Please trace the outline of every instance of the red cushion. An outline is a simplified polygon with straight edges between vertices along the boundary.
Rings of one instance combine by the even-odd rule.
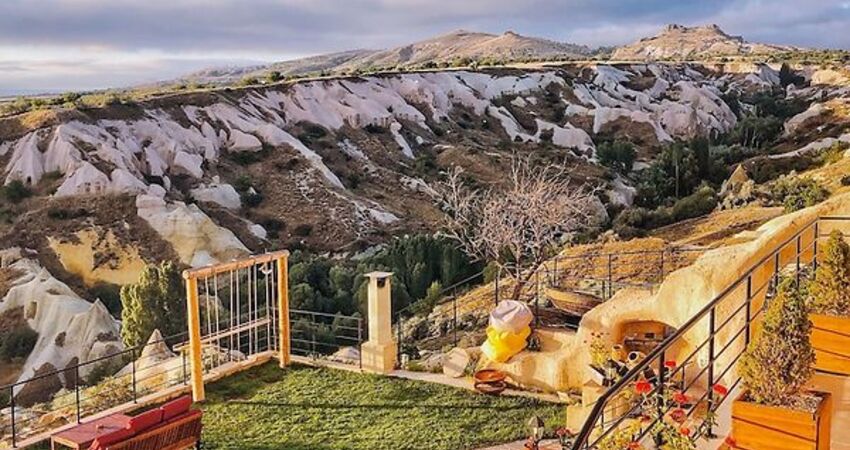
[[[175,417],[188,411],[192,404],[192,396],[184,396],[163,405],[160,409],[162,410],[163,414],[162,420],[167,421]]]
[[[98,449],[99,450],[104,449],[109,445],[123,441],[133,436],[134,434],[132,430],[126,428],[122,428],[103,435],[94,440],[90,446],[90,450]]]
[[[127,428],[131,430],[136,434],[149,429],[161,422],[163,417],[163,411],[158,408],[136,415],[130,419]]]
[[[199,416],[202,415],[202,410],[198,409],[193,409],[184,413],[169,419],[168,423],[172,423],[189,417]]]

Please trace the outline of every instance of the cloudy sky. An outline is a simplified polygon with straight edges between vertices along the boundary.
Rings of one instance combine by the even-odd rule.
[[[519,33],[596,46],[621,44],[656,32],[667,22],[691,25],[717,23],[728,33],[744,35],[746,40],[816,47],[850,48],[850,0],[0,0],[0,94],[91,89],[129,85],[167,79],[198,69],[226,65],[242,65],[283,60],[321,53],[357,48],[387,48],[461,28],[497,33],[510,29]]]

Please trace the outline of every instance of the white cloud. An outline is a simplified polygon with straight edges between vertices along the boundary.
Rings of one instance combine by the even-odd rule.
[[[748,40],[809,46],[850,47],[850,3],[828,0],[762,0],[722,0],[702,1],[658,0],[221,0],[2,0],[0,6],[0,86],[4,89],[80,89],[153,81],[211,65],[236,64],[240,62],[282,60],[298,56],[359,48],[387,48],[460,28],[497,33],[510,29],[520,33],[595,46],[621,44],[655,32],[665,23],[703,24],[717,23],[730,33],[744,35]]]

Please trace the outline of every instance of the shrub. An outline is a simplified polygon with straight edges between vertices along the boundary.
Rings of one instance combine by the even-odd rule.
[[[748,392],[749,400],[760,404],[778,406],[788,405],[807,383],[813,374],[812,366],[815,356],[810,341],[811,328],[804,294],[792,277],[780,281],[775,298],[768,305],[760,332],[749,346],[741,358],[739,370],[744,385]]]
[[[50,207],[47,211],[47,215],[50,219],[59,220],[70,220],[82,217],[85,217],[89,215],[88,211],[84,208],[70,208],[70,209],[59,207]]]
[[[309,224],[298,224],[293,230],[293,235],[302,237],[309,236],[312,232],[313,227]]]
[[[93,297],[100,300],[108,310],[111,313],[117,317],[120,317],[121,313],[121,307],[120,286],[118,285],[106,282],[98,282],[91,287],[89,291]]]
[[[373,124],[369,124],[364,127],[364,128],[368,133],[373,134],[381,134],[386,133],[386,129],[378,125]]]
[[[839,141],[827,148],[819,152],[816,159],[821,165],[827,165],[835,163],[843,159],[845,151],[847,150],[847,144]]]
[[[7,200],[13,203],[18,203],[24,199],[32,195],[32,191],[20,180],[14,180],[2,188],[3,195]]]
[[[716,208],[718,201],[715,190],[709,186],[704,186],[695,193],[676,202],[672,208],[671,214],[673,221],[679,221],[701,216],[708,214]]]
[[[6,332],[2,335],[2,343],[0,343],[0,360],[9,361],[16,358],[26,358],[34,348],[38,339],[38,334],[27,325],[22,324]]]
[[[244,204],[249,207],[254,207],[258,206],[264,200],[264,196],[260,193],[254,190],[250,190],[241,195],[241,199]]]
[[[618,172],[625,174],[631,171],[636,157],[636,151],[631,143],[617,140],[612,142],[603,142],[598,145],[596,151],[600,163]]]
[[[172,336],[186,331],[186,303],[183,297],[183,281],[179,270],[173,262],[164,262],[158,265],[149,265],[143,270],[137,283],[122,286],[120,294],[122,306],[122,325],[121,334],[126,347],[143,346],[154,330],[159,329],[164,336]]]
[[[282,74],[278,71],[272,71],[267,74],[266,78],[268,82],[274,83],[279,81],[283,79],[283,78]]]
[[[809,285],[810,305],[814,313],[838,316],[850,316],[850,246],[844,241],[843,236],[838,230],[834,230],[823,248],[823,255],[820,259],[814,278]]]
[[[495,281],[499,274],[499,266],[494,262],[489,262],[485,267],[483,271],[483,280],[485,284]]]
[[[815,179],[798,177],[794,173],[787,176],[783,176],[772,183],[769,187],[769,194],[773,203],[784,205],[786,212],[793,212],[808,207],[812,206],[828,198],[829,192]]]
[[[650,220],[649,218],[651,214],[649,210],[639,207],[632,207],[622,211],[615,219],[612,226],[613,231],[622,239],[629,239],[645,235],[645,231]]]

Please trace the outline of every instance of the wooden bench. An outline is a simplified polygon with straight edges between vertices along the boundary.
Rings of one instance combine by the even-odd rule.
[[[191,409],[192,400],[191,396],[184,396],[165,404],[159,408],[147,411],[130,418],[126,427],[100,436],[91,443],[89,450],[181,450],[191,447],[197,447],[200,441],[202,425],[202,411],[197,409]]]
[[[104,450],[181,450],[197,446],[200,441],[202,425],[202,411],[194,410],[182,416],[178,417],[126,440],[113,444],[107,445]]]

